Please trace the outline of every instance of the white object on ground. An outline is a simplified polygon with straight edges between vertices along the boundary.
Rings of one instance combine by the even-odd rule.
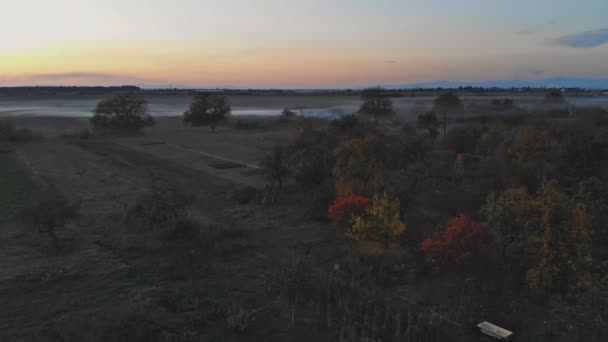
[[[481,330],[481,332],[487,335],[501,340],[505,340],[509,338],[514,333],[510,331],[495,325],[486,321],[477,325]]]

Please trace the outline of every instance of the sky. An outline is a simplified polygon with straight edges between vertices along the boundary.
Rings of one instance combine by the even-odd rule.
[[[321,0],[142,0],[0,0],[0,86],[33,85],[110,85],[131,84],[149,87],[328,88],[400,84],[445,80],[453,81],[532,80],[555,77],[608,78],[608,1],[602,0]]]

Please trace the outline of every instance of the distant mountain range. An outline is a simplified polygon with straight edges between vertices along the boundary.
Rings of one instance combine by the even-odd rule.
[[[571,88],[594,89],[608,89],[608,79],[585,79],[575,78],[560,77],[541,80],[505,80],[483,81],[470,82],[448,81],[444,81],[440,80],[431,82],[410,84],[384,85],[388,89],[405,89],[428,88],[451,88],[468,87],[493,88],[523,88],[527,87],[536,88]]]

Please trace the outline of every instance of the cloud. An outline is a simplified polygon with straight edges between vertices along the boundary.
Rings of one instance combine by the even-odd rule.
[[[66,73],[47,73],[31,75],[30,78],[39,80],[48,81],[80,80],[111,81],[117,81],[129,79],[131,78],[127,76],[119,74],[107,73],[81,72],[68,72]]]
[[[385,63],[388,64],[396,64],[399,63],[395,60],[386,60]]]
[[[600,28],[600,29],[582,32],[580,33],[568,35],[563,36],[556,39],[556,43],[560,45],[575,48],[590,48],[599,46],[608,43],[608,28]]]

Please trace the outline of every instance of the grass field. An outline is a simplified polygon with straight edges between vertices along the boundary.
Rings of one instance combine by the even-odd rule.
[[[0,224],[10,222],[15,220],[21,210],[32,205],[32,200],[40,197],[41,192],[26,166],[20,161],[12,150],[8,149],[0,149]]]

